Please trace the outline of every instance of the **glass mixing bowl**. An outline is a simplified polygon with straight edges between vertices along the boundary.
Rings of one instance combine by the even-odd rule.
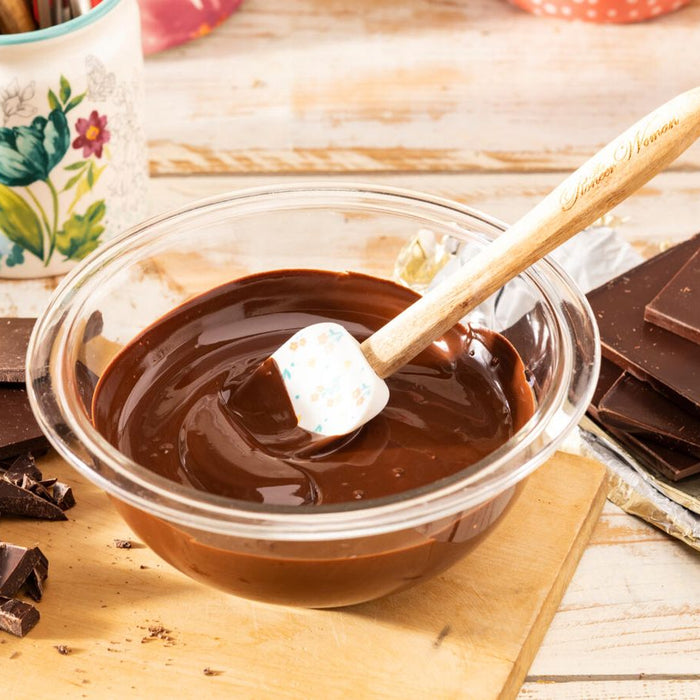
[[[505,228],[499,222],[457,203],[399,189],[324,183],[257,188],[226,194],[147,221],[109,243],[65,278],[33,331],[28,358],[28,387],[33,410],[53,446],[69,463],[106,492],[136,535],[169,563],[195,579],[238,595],[268,602],[314,607],[334,607],[362,602],[409,587],[446,569],[480,542],[517,496],[519,483],[549,456],[582,416],[593,391],[599,364],[597,326],[584,296],[558,267],[545,259],[532,266],[477,311],[479,321],[506,334],[522,356],[537,400],[536,414],[506,444],[475,465],[435,484],[391,497],[332,506],[272,507],[233,500],[174,483],[134,462],[107,442],[91,425],[90,405],[95,383],[114,354],[161,315],[192,296],[234,278],[266,270],[290,268],[353,270],[390,278],[400,249],[417,234],[447,241],[452,265],[486,245]]]

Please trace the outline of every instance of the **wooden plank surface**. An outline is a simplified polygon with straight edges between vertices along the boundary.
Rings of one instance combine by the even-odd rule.
[[[700,0],[679,11],[650,22],[622,26],[573,23],[538,18],[499,0],[245,0],[240,10],[207,37],[148,59],[146,117],[152,171],[157,174],[361,171],[460,171],[531,172],[572,169],[638,118],[676,94],[698,83]],[[696,146],[679,159],[676,168],[699,168],[700,147]]]
[[[78,503],[64,524],[5,518],[2,537],[21,545],[39,544],[51,561],[44,599],[38,605],[43,619],[24,640],[3,636],[0,645],[3,691],[15,700],[45,697],[48,680],[53,696],[76,697],[81,689],[86,697],[191,697],[203,691],[210,697],[265,698],[348,697],[406,698],[515,697],[591,533],[605,497],[605,471],[599,464],[559,453],[529,479],[520,498],[478,549],[443,575],[410,591],[374,602],[337,611],[298,610],[245,601],[198,585],[166,564],[138,542],[132,549],[116,549],[114,538],[129,538],[129,532],[104,494],[53,454],[40,462],[45,474],[73,483]],[[55,646],[67,645],[72,653],[61,656]],[[159,638],[153,631],[155,627],[166,628]]]

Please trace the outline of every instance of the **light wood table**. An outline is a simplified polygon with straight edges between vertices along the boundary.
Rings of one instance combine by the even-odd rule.
[[[532,17],[501,0],[245,0],[243,8],[207,37],[146,60],[146,122],[153,178],[149,195],[153,213],[226,190],[273,182],[327,178],[398,185],[456,199],[508,221],[514,220],[599,147],[651,108],[700,82],[700,1],[654,22],[624,26],[572,24]],[[700,698],[700,555],[608,503],[519,696],[525,698]],[[649,253],[700,230],[700,145],[694,146],[667,172],[617,209],[620,233]]]

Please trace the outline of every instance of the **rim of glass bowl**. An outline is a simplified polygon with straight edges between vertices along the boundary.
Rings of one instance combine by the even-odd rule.
[[[445,228],[445,214],[455,217],[453,233],[459,237],[460,231],[488,243],[491,237],[468,227],[476,221],[497,233],[507,228],[502,222],[456,202],[400,188],[344,183],[317,182],[249,188],[199,200],[179,209],[146,220],[103,245],[97,252],[71,271],[59,285],[35,327],[29,344],[27,367],[29,399],[36,418],[52,445],[70,464],[107,493],[132,506],[175,523],[220,534],[274,540],[307,540],[348,539],[417,527],[473,508],[514,486],[550,456],[582,416],[592,396],[600,360],[597,327],[587,300],[564,271],[551,261],[543,259],[521,274],[542,294],[542,302],[556,329],[555,390],[539,404],[533,417],[503,446],[478,462],[441,481],[395,496],[332,506],[264,506],[206,493],[171,481],[130,460],[99,434],[82,410],[70,381],[69,341],[79,325],[80,311],[106,269],[116,272],[160,251],[157,242],[164,243],[170,224],[225,210],[237,215],[296,209],[351,207],[414,218],[429,226],[433,215],[432,223]],[[552,303],[551,298],[573,302],[589,320],[593,334],[591,380],[572,404],[568,395],[575,376],[573,333],[564,314]],[[61,416],[70,432],[59,431],[48,414],[47,401]],[[555,420],[557,431],[546,444],[532,449]],[[52,358],[50,367],[36,356],[49,337],[52,344],[45,356]],[[75,441],[90,453],[87,460],[74,447]]]

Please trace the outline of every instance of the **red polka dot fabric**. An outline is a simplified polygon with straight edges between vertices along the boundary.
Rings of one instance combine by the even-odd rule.
[[[636,22],[651,19],[660,15],[674,11],[688,4],[689,0],[509,0],[514,4],[537,15],[601,23],[625,23]]]

